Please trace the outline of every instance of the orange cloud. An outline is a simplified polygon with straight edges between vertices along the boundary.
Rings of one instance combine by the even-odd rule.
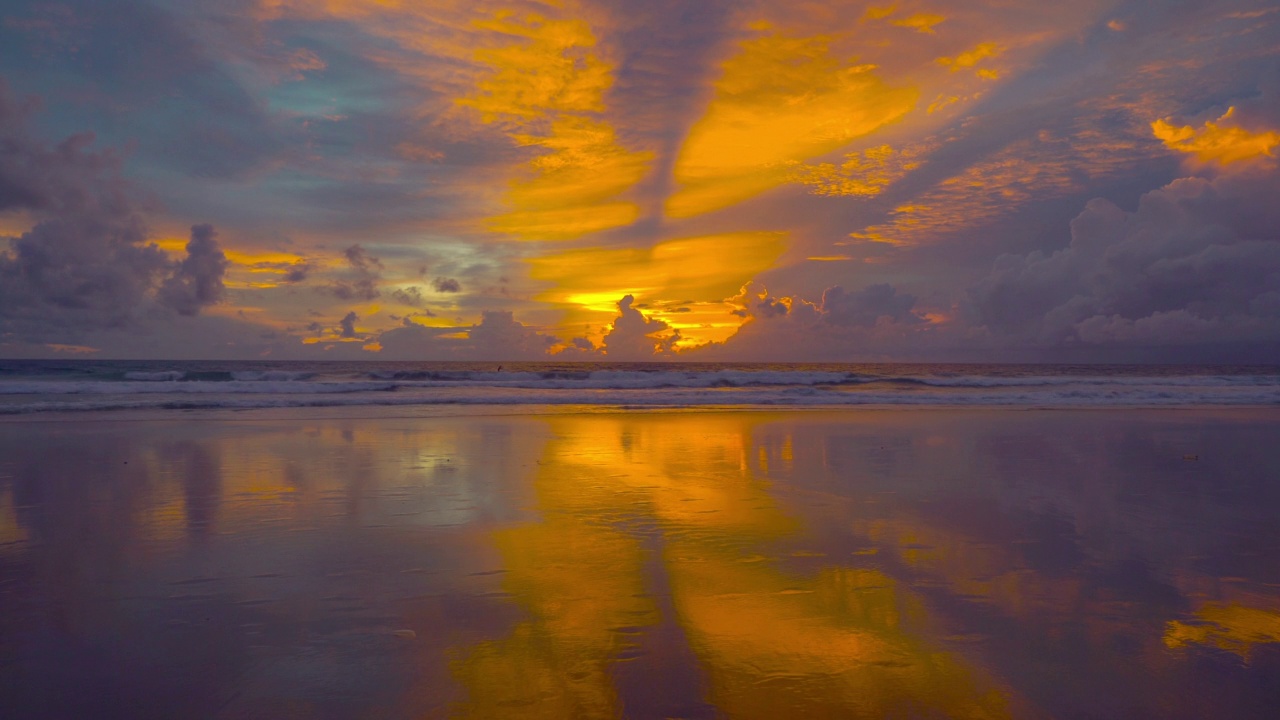
[[[917,13],[907,17],[890,21],[892,25],[913,29],[921,33],[932,34],[935,32],[933,28],[947,19],[940,15],[928,13]]]
[[[986,42],[978,45],[971,50],[960,54],[954,57],[939,57],[935,62],[940,65],[951,68],[952,73],[967,68],[971,68],[977,65],[985,59],[998,57],[1004,52],[1004,48],[993,42]]]
[[[1190,126],[1176,126],[1161,118],[1151,123],[1152,133],[1170,149],[1195,155],[1200,161],[1227,164],[1259,157],[1274,157],[1272,150],[1280,143],[1280,131],[1253,132],[1234,125],[1235,108],[1231,107],[1216,121],[1206,121],[1200,130]]]
[[[828,196],[874,196],[879,194],[887,187],[919,166],[924,155],[935,147],[937,143],[924,143],[897,150],[888,145],[882,145],[846,155],[846,161],[838,166],[831,163],[812,165],[795,163],[790,177],[791,181],[810,186],[812,194]]]
[[[674,173],[679,189],[666,202],[665,211],[671,217],[687,217],[726,207],[788,182],[793,163],[830,152],[903,117],[915,106],[919,93],[913,88],[889,86],[874,73],[875,66],[846,64],[830,54],[828,37],[794,38],[776,34],[745,41],[737,54],[723,64],[714,97],[705,115],[694,125],[676,161]]]
[[[652,154],[627,149],[618,144],[613,126],[597,116],[605,109],[604,94],[613,84],[612,67],[592,53],[596,40],[589,26],[581,20],[553,20],[531,15],[516,23],[504,12],[493,19],[476,23],[477,27],[518,39],[514,43],[476,51],[475,60],[491,69],[491,74],[479,81],[473,94],[458,99],[456,104],[479,111],[482,122],[502,126],[517,145],[546,150],[516,171],[502,202],[510,209],[486,220],[487,228],[519,239],[540,240],[568,239],[633,222],[640,215],[637,204],[619,198],[647,174]]]

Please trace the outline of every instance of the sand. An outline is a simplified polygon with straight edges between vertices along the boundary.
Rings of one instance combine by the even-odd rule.
[[[177,413],[150,419],[103,415],[0,424],[0,707],[19,718],[798,717],[1269,717],[1280,701],[1280,412],[1273,410],[936,410],[627,412],[506,414],[488,413],[431,418],[321,417],[317,414]]]

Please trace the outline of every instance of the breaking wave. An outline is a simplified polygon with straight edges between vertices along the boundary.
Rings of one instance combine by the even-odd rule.
[[[702,366],[686,364],[635,366],[584,366],[539,364],[462,366],[439,363],[400,364],[376,363],[285,363],[264,367],[250,363],[174,363],[132,367],[101,363],[16,364],[0,362],[0,414],[129,409],[186,409],[504,404],[670,407],[733,406],[1013,406],[1036,407],[1248,405],[1280,405],[1280,369],[1238,368],[988,366]]]

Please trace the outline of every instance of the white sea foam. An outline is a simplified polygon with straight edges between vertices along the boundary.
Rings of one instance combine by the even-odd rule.
[[[1280,405],[1280,372],[1196,373],[1157,368],[1145,373],[1128,367],[1090,374],[1030,367],[987,366],[978,372],[916,371],[912,366],[895,366],[888,372],[868,372],[861,366],[853,370],[676,366],[642,369],[523,366],[510,371],[442,366],[402,369],[351,364],[303,368],[188,367],[181,365],[94,375],[81,369],[36,377],[13,374],[0,382],[0,414],[64,410],[293,407],[371,405],[508,404],[631,406],[806,406],[905,405],[970,406],[997,405],[1047,407],[1124,406]]]
[[[125,379],[130,381],[153,382],[176,381],[181,379],[185,376],[185,372],[175,371],[141,372],[143,371],[128,372],[124,374]]]
[[[289,371],[240,371],[228,373],[232,379],[238,381],[271,381],[275,382],[302,381],[312,378],[315,374],[311,372]]]

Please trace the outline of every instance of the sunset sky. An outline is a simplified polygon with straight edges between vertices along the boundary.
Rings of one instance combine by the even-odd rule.
[[[918,1],[520,0],[10,0],[0,10],[0,357],[573,360],[1274,361],[1280,352],[1280,5],[1257,1]]]

